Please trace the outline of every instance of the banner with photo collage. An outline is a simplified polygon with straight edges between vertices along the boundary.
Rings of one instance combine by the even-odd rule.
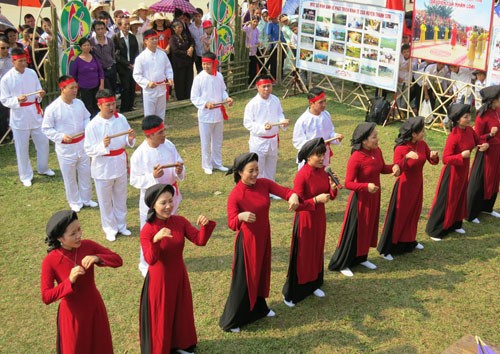
[[[490,54],[488,66],[486,82],[486,86],[500,85],[500,27],[493,27],[492,32]]]
[[[397,84],[399,61],[404,15],[402,11],[391,10],[379,7],[325,0],[303,1],[299,11],[299,22],[297,68],[381,88],[392,91],[396,90]]]

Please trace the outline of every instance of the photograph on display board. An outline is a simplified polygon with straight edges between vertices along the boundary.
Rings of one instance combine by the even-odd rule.
[[[489,33],[493,4],[493,0],[484,0],[480,1],[466,0],[445,1],[441,0],[415,0],[413,27],[412,56],[421,59],[485,70],[489,45]]]
[[[500,85],[500,27],[494,27],[492,30],[493,34],[491,40],[491,44],[489,60],[489,64],[487,72],[486,82],[486,86],[496,85]]]
[[[397,75],[400,52],[396,49],[401,45],[402,27],[404,16],[403,12],[383,8],[352,3],[337,2],[329,0],[301,1],[299,24],[299,54],[296,67],[360,83],[374,86],[390,90],[395,90],[397,83]],[[314,14],[316,22],[311,20]],[[311,37],[315,38],[312,44]]]

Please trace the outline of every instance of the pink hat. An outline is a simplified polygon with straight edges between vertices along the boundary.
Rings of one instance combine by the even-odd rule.
[[[212,22],[210,20],[206,20],[204,21],[203,21],[202,25],[203,29],[213,27]]]

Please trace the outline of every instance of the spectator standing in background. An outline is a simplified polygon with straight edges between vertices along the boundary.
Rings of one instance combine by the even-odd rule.
[[[203,15],[203,10],[197,7],[197,12],[193,16],[193,22],[189,26],[189,30],[194,41],[195,47],[195,51],[194,60],[197,72],[198,73],[202,72],[201,58],[204,53],[203,46],[201,39],[204,32],[201,19]]]
[[[92,26],[95,36],[90,38],[90,42],[92,46],[92,53],[98,60],[102,66],[104,74],[104,87],[111,90],[116,94],[116,83],[117,77],[114,41],[105,36],[106,30],[105,23],[101,21],[95,21]]]

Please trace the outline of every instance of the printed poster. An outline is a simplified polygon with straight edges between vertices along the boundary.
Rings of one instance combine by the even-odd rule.
[[[500,27],[495,27],[492,31],[493,33],[491,40],[491,44],[489,62],[487,73],[486,82],[486,86],[496,85],[500,85]]]
[[[414,27],[412,46],[412,57],[478,69],[485,70],[487,61],[493,5],[493,0],[415,0],[415,6],[413,23]]]
[[[325,0],[303,1],[299,13],[299,22],[297,67],[303,69],[359,83],[394,91],[396,90],[404,15],[402,11],[391,10],[383,8],[352,3],[336,2]]]

